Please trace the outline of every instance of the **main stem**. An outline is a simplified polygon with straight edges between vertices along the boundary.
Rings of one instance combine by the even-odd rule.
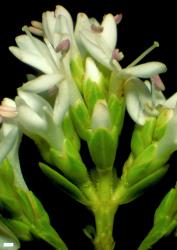
[[[99,173],[97,173],[97,178],[96,189],[98,200],[96,204],[94,204],[94,206],[92,210],[95,216],[96,232],[93,242],[95,249],[96,250],[113,250],[115,245],[113,237],[113,230],[114,218],[118,205],[113,199],[113,174],[111,169],[107,171]]]
[[[107,201],[107,204],[102,204],[94,213],[95,217],[96,229],[96,233],[94,241],[93,239],[93,245],[94,243],[95,250],[113,250],[115,245],[113,237],[113,227],[115,211],[109,205],[109,201]]]

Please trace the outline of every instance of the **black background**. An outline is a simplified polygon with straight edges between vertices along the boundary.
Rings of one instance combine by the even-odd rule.
[[[125,58],[122,63],[125,66],[138,56],[141,52],[147,48],[156,40],[160,43],[160,47],[151,53],[144,61],[153,60],[158,60],[164,62],[168,68],[168,72],[162,77],[166,86],[165,94],[168,97],[177,90],[177,82],[176,78],[177,66],[176,60],[177,54],[177,27],[175,1],[133,1],[119,0],[91,1],[65,0],[61,1],[51,0],[37,0],[23,1],[18,0],[14,1],[3,1],[0,6],[0,22],[1,26],[0,35],[0,54],[1,58],[0,77],[0,98],[7,96],[13,98],[16,94],[16,88],[20,86],[25,80],[25,74],[30,72],[30,67],[24,65],[11,55],[8,50],[8,46],[15,44],[14,40],[15,36],[21,34],[21,27],[26,24],[29,25],[31,20],[40,20],[42,12],[48,10],[54,10],[56,4],[60,4],[67,8],[75,20],[77,12],[86,12],[89,16],[93,16],[101,21],[102,16],[110,11],[112,14],[123,13],[123,20],[119,27],[118,46],[125,54]],[[83,234],[82,229],[88,224],[93,222],[93,218],[85,208],[68,197],[49,181],[38,168],[38,163],[40,157],[32,142],[28,139],[24,137],[20,150],[22,169],[26,181],[29,187],[43,203],[50,216],[52,225],[54,226],[68,246],[69,250],[91,250],[92,246],[87,238]],[[174,186],[177,179],[176,168],[177,168],[175,153],[170,160],[171,166],[167,174],[160,183],[148,190],[145,195],[139,198],[128,205],[120,207],[119,212],[115,220],[115,225],[114,236],[117,243],[117,249],[122,250],[136,250],[139,244],[151,227],[153,219],[153,214],[155,209],[164,195],[170,188]],[[129,149],[129,142],[133,126],[131,122],[126,120],[126,124],[119,149],[119,155],[116,160],[117,163],[123,162],[128,155]],[[154,246],[153,250],[167,249],[171,250],[176,249],[177,244],[173,236],[163,239]],[[22,243],[21,250],[36,249],[53,249],[45,243],[36,239],[32,242],[28,243]],[[85,146],[82,151],[87,160],[87,151]]]

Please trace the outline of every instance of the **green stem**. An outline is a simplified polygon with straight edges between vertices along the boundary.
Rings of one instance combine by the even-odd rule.
[[[82,190],[88,199],[89,201],[89,209],[93,212],[95,219],[96,231],[94,237],[92,240],[95,250],[113,250],[115,245],[113,237],[113,233],[114,217],[121,200],[121,196],[120,192],[116,190],[116,196],[115,193],[115,178],[114,174],[112,170],[108,168],[103,170],[97,169],[96,170],[91,181],[86,185],[82,186]]]
[[[96,234],[94,239],[93,242],[95,249],[96,250],[113,250],[115,245],[115,243],[112,234],[113,231],[114,217],[116,210],[117,209],[114,209],[109,206],[109,201],[107,201],[107,204],[103,204],[94,212],[96,225]]]
[[[100,171],[97,170],[97,183],[96,188],[97,192],[98,200],[97,204],[93,204],[95,205],[92,210],[94,214],[95,218],[96,230],[96,234],[94,239],[93,242],[95,249],[96,250],[113,250],[115,245],[114,240],[112,235],[113,231],[114,217],[118,206],[116,201],[112,199],[113,195],[113,174],[112,169],[106,169],[108,170]]]

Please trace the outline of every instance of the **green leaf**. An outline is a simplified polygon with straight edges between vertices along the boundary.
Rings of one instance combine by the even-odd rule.
[[[51,168],[45,164],[43,163],[39,163],[39,165],[41,169],[46,175],[63,189],[64,187],[64,191],[68,194],[74,199],[78,201],[83,204],[87,204],[87,202],[86,198],[83,194],[79,189],[79,188],[72,183],[59,173]]]
[[[88,143],[89,150],[93,161],[98,169],[102,169],[103,170],[108,169],[113,167],[114,160],[115,160],[117,145],[117,139],[115,142],[115,140],[110,132],[106,129],[102,128],[99,128],[94,131],[93,131],[92,135],[89,140]]]
[[[177,188],[175,189],[173,188],[167,193],[160,204],[155,213],[154,219],[154,223],[158,223],[158,221],[162,220],[168,216],[169,218],[173,219],[175,218],[177,222]]]
[[[56,232],[50,225],[51,224],[45,223],[41,223],[37,228],[33,227],[32,233],[36,236],[42,239],[47,242],[56,249],[61,250],[68,250],[67,246],[65,244],[58,234]]]
[[[121,180],[123,185],[125,189],[125,193],[123,199],[122,204],[124,204],[128,203],[133,200],[140,196],[144,190],[146,188],[157,183],[166,173],[168,169],[167,166],[164,166],[162,167],[151,174],[145,178],[141,180],[135,184],[131,186],[127,186],[127,184],[123,181],[125,180]]]

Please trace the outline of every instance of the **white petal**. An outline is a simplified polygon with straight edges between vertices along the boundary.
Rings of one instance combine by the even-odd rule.
[[[47,74],[49,74],[53,73],[53,70],[50,64],[46,60],[45,58],[35,54],[29,53],[18,48],[14,46],[10,46],[9,49],[13,55],[15,55],[18,59],[27,64],[32,66],[37,69]]]
[[[40,135],[46,131],[47,127],[47,124],[45,120],[41,118],[38,114],[29,107],[23,105],[23,106],[18,107],[18,120],[21,125],[31,133],[34,133]]]
[[[21,100],[22,99],[25,103],[25,104],[33,110],[40,115],[44,114],[43,113],[43,107],[45,107],[49,110],[48,111],[52,113],[52,109],[48,102],[45,99],[38,95],[34,93],[26,92],[19,89],[18,92],[18,94]],[[21,105],[19,100],[18,102],[17,100],[17,106],[19,107]]]
[[[21,35],[16,37],[16,42],[19,48],[27,52],[38,55],[44,57],[50,61],[50,55],[48,50],[44,42],[43,42],[37,38],[31,35],[30,32],[27,31],[29,35]]]
[[[150,97],[150,93],[148,89],[145,84],[138,79],[132,79],[128,81],[125,88],[126,104],[127,110],[130,116],[134,122],[140,125],[144,125],[147,116],[144,112],[144,103],[145,105],[148,101]]]
[[[56,19],[55,33],[56,32],[57,34],[57,32],[62,34],[66,34],[70,35],[70,30],[68,22],[65,16],[61,15],[58,15]]]
[[[100,72],[97,67],[94,61],[89,57],[86,59],[85,68],[85,80],[89,79],[94,82],[99,83],[101,79],[101,75]]]
[[[63,6],[59,5],[57,5],[55,10],[55,14],[56,16],[61,15],[65,17],[67,21],[69,28],[70,32],[73,32],[73,23],[72,18],[70,14]]]
[[[110,69],[112,68],[110,64],[111,62],[112,57],[112,53],[109,50],[105,45],[102,40],[100,36],[99,38],[97,33],[97,36],[93,33],[85,31],[80,31],[80,39],[86,49],[91,55],[94,58],[99,62],[105,66]]]
[[[150,62],[142,64],[136,66],[130,67],[123,69],[127,74],[130,74],[137,77],[146,78],[150,78],[152,76],[166,72],[167,69],[165,64],[164,64],[160,62]]]
[[[117,26],[114,16],[111,14],[106,14],[104,18],[102,23],[103,31],[101,34],[101,35],[111,50],[113,51],[114,47],[115,48],[117,41]]]
[[[173,94],[170,98],[168,98],[164,105],[166,107],[171,108],[169,109],[174,109],[176,107],[177,103],[177,93]]]
[[[53,112],[53,116],[54,120],[57,125],[60,125],[63,119],[65,114],[68,110],[70,102],[69,94],[69,90],[68,85],[66,81],[67,80],[60,82],[58,94],[56,98]]]
[[[28,83],[23,84],[21,88],[20,88],[22,91],[26,91],[36,93],[40,93],[49,90],[59,83],[63,78],[63,76],[58,74],[52,74],[48,75],[43,75],[38,77],[33,80],[26,82]]]
[[[47,11],[43,13],[42,16],[42,23],[45,35],[47,37],[51,44],[53,44],[53,35],[55,28],[56,19],[54,15],[54,12],[48,11]]]
[[[168,154],[170,155],[172,153],[176,150],[177,150],[177,104],[176,106],[173,115],[167,126],[165,133],[162,138],[159,142],[158,147],[158,157],[163,157],[163,155]]]
[[[33,53],[39,55],[40,55],[39,51],[32,41],[31,41],[30,37],[24,34],[22,35],[20,35],[15,38],[15,40],[19,48],[28,52]]]

